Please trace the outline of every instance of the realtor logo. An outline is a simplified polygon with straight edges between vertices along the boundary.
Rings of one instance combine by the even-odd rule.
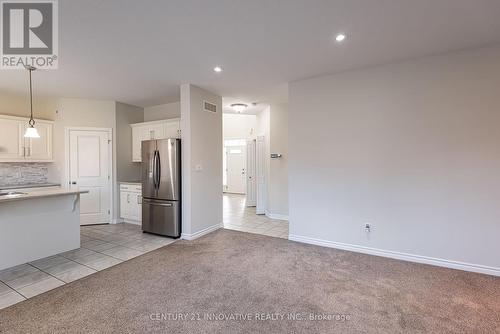
[[[1,36],[1,59],[0,68],[5,69],[23,69],[28,65],[41,69],[56,69],[58,64],[58,31],[57,0],[40,0],[22,1],[0,0]]]

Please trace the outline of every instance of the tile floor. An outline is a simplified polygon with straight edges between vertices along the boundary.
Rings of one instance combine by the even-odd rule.
[[[223,198],[223,216],[224,228],[229,229],[258,234],[288,239],[288,234],[289,230],[287,221],[270,219],[263,215],[257,215],[255,212],[255,207],[246,207],[245,203],[246,199],[245,195],[231,194],[224,193]]]
[[[174,239],[142,233],[140,226],[129,224],[117,224],[115,225],[98,225],[81,227],[81,248],[0,271],[0,309],[4,308],[52,289],[110,267],[145,253],[174,242]]]
[[[174,239],[142,233],[140,226],[129,224],[118,224],[114,225],[106,225],[86,226],[81,228],[81,248],[0,271],[0,309],[4,308],[37,295],[112,266],[145,253],[174,242]],[[224,208],[223,212],[224,228],[282,238],[288,238],[288,222],[270,219],[263,215],[255,215],[255,208],[246,208],[244,195],[224,194]]]

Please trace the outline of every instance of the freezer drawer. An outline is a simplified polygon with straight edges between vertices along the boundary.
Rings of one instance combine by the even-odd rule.
[[[142,231],[172,237],[176,238],[181,236],[181,225],[180,202],[176,201],[169,201],[148,199],[144,198],[142,205]]]

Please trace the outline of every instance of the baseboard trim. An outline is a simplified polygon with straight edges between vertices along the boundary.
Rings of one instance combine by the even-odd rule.
[[[287,215],[278,214],[267,212],[266,212],[265,216],[271,219],[280,220],[284,220],[288,221],[289,220],[289,216]]]
[[[442,259],[423,256],[405,253],[386,250],[349,244],[342,243],[319,239],[289,234],[289,240],[304,243],[320,246],[338,249],[372,255],[419,263],[454,269],[496,276],[500,276],[500,268],[467,263]]]
[[[181,238],[185,240],[193,240],[198,238],[202,236],[217,230],[223,227],[223,224],[221,223],[214,225],[206,228],[197,232],[191,234],[183,233],[181,234]]]

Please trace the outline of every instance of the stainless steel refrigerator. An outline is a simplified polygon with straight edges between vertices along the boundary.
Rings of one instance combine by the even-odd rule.
[[[161,140],[151,140],[142,142],[142,230],[146,232],[177,238],[181,236],[181,143],[180,139],[163,139]]]

